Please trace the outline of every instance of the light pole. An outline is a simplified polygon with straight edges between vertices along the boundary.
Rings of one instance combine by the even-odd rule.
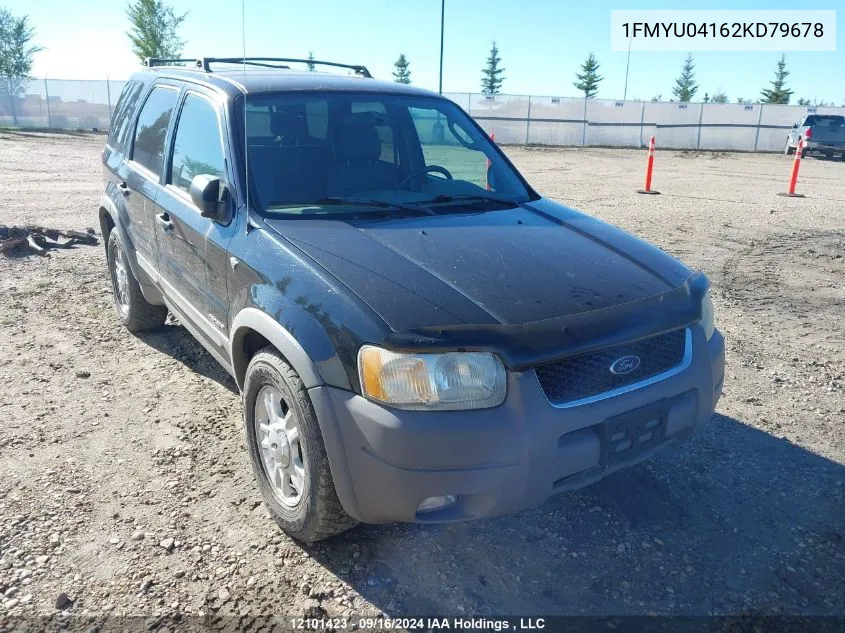
[[[443,61],[444,39],[445,0],[441,0],[441,22],[440,45],[440,56],[439,79],[439,93],[442,94],[443,74]]]
[[[623,96],[623,101],[625,101],[627,96],[628,75],[629,71],[631,50],[632,37],[629,37],[629,44],[627,56],[626,71],[625,80],[625,84]]]

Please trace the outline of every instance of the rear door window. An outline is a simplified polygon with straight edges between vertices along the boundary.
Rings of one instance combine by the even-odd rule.
[[[188,93],[178,119],[173,146],[173,158],[171,164],[169,183],[184,191],[189,192],[192,179],[196,176],[205,174],[224,179],[225,165],[221,132],[216,108],[212,102],[196,94]]]
[[[126,142],[133,118],[145,84],[138,80],[131,80],[124,85],[112,116],[107,143],[111,147],[119,151],[124,152],[126,148]]]
[[[149,95],[139,115],[134,138],[132,160],[157,175],[161,173],[164,161],[166,136],[177,100],[178,92],[177,88],[166,86],[155,86]]]

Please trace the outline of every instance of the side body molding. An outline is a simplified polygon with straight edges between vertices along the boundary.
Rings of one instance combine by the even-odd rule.
[[[234,319],[231,327],[230,348],[230,354],[235,375],[239,388],[243,389],[243,377],[245,373],[247,362],[241,352],[244,337],[249,330],[253,330],[268,340],[288,361],[300,377],[306,388],[312,388],[323,384],[317,368],[312,360],[300,344],[286,329],[270,316],[256,308],[248,307],[241,310]]]

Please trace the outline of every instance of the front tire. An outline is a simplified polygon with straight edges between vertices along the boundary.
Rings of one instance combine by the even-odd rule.
[[[155,328],[162,326],[166,319],[168,311],[165,306],[154,305],[147,302],[129,265],[124,245],[117,230],[113,230],[109,233],[107,253],[108,266],[113,289],[114,303],[119,318],[126,328],[133,332],[138,332]]]
[[[354,526],[357,522],[346,514],[337,497],[318,421],[306,389],[298,375],[273,348],[267,347],[255,354],[247,369],[243,393],[245,428],[248,449],[253,470],[263,500],[277,524],[293,538],[310,543],[336,535]]]

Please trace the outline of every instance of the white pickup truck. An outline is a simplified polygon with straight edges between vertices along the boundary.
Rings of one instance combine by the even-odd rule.
[[[845,161],[845,116],[841,115],[809,114],[793,125],[786,141],[785,154],[792,155],[796,150],[799,140],[803,139],[804,145],[802,156],[808,152],[818,152],[831,159],[838,152]]]

